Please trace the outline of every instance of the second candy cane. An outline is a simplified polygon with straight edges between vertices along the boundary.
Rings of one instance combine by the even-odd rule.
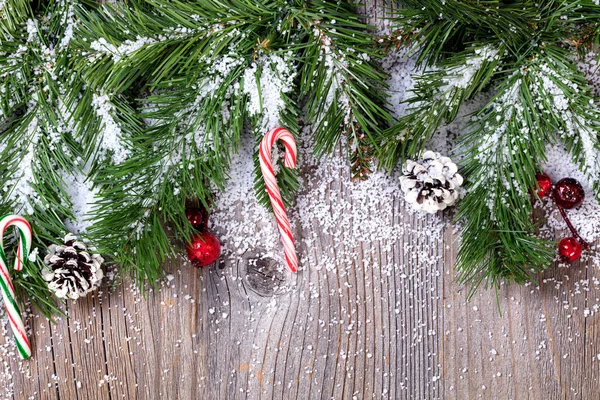
[[[6,230],[11,226],[15,226],[18,230],[18,244],[14,267],[15,271],[21,271],[23,267],[23,263],[28,257],[32,242],[32,231],[28,222],[22,217],[15,215],[8,215],[0,218],[0,287],[10,324],[13,331],[18,351],[22,358],[25,359],[31,356],[31,348],[16,299],[13,285],[10,277],[7,258],[4,249],[4,235]]]
[[[267,190],[276,218],[281,236],[287,266],[293,273],[297,272],[298,264],[291,227],[273,169],[271,155],[272,148],[277,140],[281,140],[284,144],[286,149],[284,159],[284,166],[290,168],[296,168],[296,163],[297,151],[294,137],[289,131],[283,128],[275,128],[267,133],[261,142],[259,150],[259,156],[261,169]]]

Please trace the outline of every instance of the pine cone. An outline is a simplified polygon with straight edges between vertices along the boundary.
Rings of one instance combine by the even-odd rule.
[[[48,283],[49,288],[54,291],[56,296],[60,298],[66,298],[77,299],[85,296],[99,286],[103,277],[103,272],[100,265],[105,261],[99,254],[94,254],[90,255],[87,251],[87,246],[82,242],[76,241],[77,237],[69,233],[64,239],[64,245],[50,245],[48,249],[49,253],[44,260],[46,267],[42,270],[43,277]]]
[[[401,187],[405,195],[405,200],[412,205],[413,209],[425,211],[429,213],[434,213],[454,204],[458,197],[458,188],[463,184],[463,179],[461,175],[457,173],[458,167],[454,164],[450,158],[442,156],[438,153],[427,151],[423,155],[423,159],[420,161],[407,160],[403,169],[403,175],[400,179]]]

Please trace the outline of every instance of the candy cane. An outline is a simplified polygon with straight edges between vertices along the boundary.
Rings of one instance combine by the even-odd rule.
[[[286,150],[284,158],[284,166],[291,168],[296,168],[296,145],[293,135],[287,130],[283,128],[275,128],[267,133],[261,142],[259,150],[259,156],[261,169],[265,183],[277,221],[280,233],[287,265],[290,270],[295,273],[298,267],[298,261],[295,249],[290,223],[285,209],[272,165],[271,152],[273,146],[277,140],[282,140],[285,146]]]
[[[4,234],[9,226],[14,226],[18,229],[19,235],[19,239],[14,267],[15,270],[20,271],[23,266],[23,261],[27,259],[31,248],[32,238],[32,231],[30,225],[24,218],[14,215],[8,215],[0,218],[0,285],[5,305],[18,350],[23,359],[31,357],[31,350],[22,319],[16,300],[13,285],[10,278],[7,260],[3,245]]]

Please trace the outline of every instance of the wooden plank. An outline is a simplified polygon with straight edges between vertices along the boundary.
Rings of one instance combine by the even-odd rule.
[[[593,314],[593,305],[598,303],[598,274],[590,259],[587,264],[583,262],[575,263],[568,267],[556,265],[540,276],[539,286],[533,285],[504,287],[499,291],[500,307],[504,314],[499,316],[494,292],[479,292],[471,302],[466,303],[465,290],[452,284],[453,272],[450,264],[445,266],[446,270],[444,286],[444,331],[442,343],[443,390],[449,398],[457,399],[482,397],[551,399],[568,398],[595,398],[599,392],[598,374],[599,368],[598,345],[595,338],[598,323]],[[448,255],[451,260],[456,249],[451,248]],[[567,232],[557,232],[557,237],[562,237]],[[586,317],[586,309],[590,309],[590,316]]]

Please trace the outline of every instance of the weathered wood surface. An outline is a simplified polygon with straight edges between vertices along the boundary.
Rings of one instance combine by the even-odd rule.
[[[80,399],[244,399],[331,399],[433,399],[437,398],[542,399],[597,399],[600,392],[600,327],[594,306],[600,302],[600,274],[591,261],[566,268],[555,267],[540,278],[540,285],[503,287],[498,294],[503,315],[498,315],[495,292],[481,292],[467,304],[465,289],[454,284],[455,236],[449,226],[441,234],[442,240],[426,235],[407,235],[396,245],[386,249],[376,241],[347,250],[358,253],[354,265],[315,270],[310,268],[294,277],[272,274],[291,290],[273,291],[271,285],[260,285],[261,278],[247,275],[249,256],[238,263],[196,270],[177,261],[166,266],[173,276],[160,290],[149,292],[144,300],[128,283],[70,305],[69,318],[59,318],[54,325],[34,313],[29,319],[34,354],[31,360],[20,361],[5,354],[13,349],[10,341],[0,347],[4,364],[0,377],[5,398]],[[406,214],[400,202],[395,202],[390,224],[407,224],[417,229],[427,222]],[[328,253],[334,238],[322,233],[309,249],[317,256]],[[340,179],[331,190],[343,196],[347,195],[348,177],[346,169],[338,171]],[[313,232],[298,231],[299,247],[307,252],[305,239]],[[311,165],[304,165],[305,190],[310,190]],[[402,273],[383,268],[392,261],[403,266]],[[269,265],[261,265],[256,274],[269,273]],[[425,253],[430,256],[422,260],[413,255]]]

